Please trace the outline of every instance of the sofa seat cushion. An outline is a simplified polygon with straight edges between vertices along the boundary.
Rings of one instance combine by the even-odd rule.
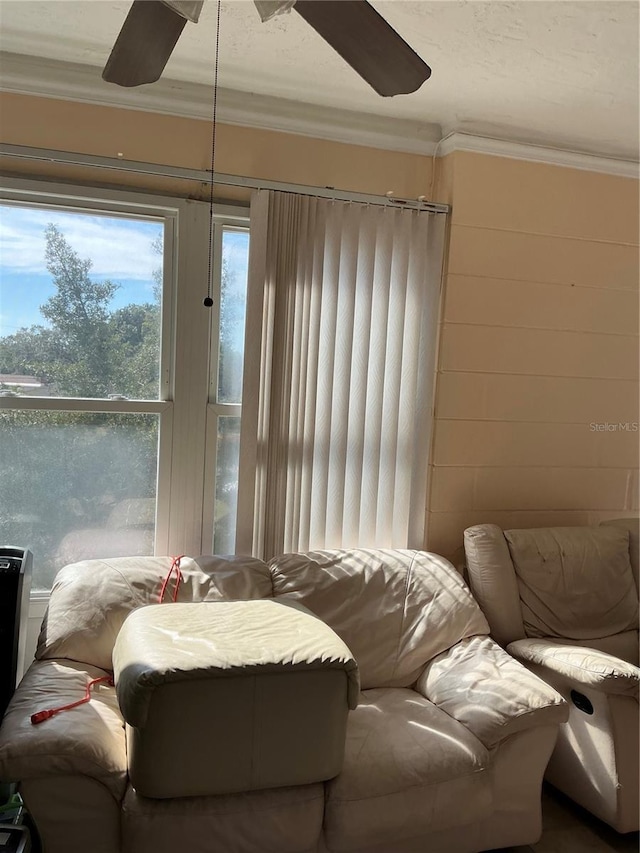
[[[380,688],[362,692],[358,709],[349,716],[344,766],[339,776],[327,784],[327,800],[325,812],[325,833],[329,850],[347,851],[396,841],[475,821],[486,816],[492,808],[492,793],[489,751],[461,724],[413,690]]]
[[[9,781],[80,775],[92,778],[103,785],[118,802],[123,797],[127,779],[127,763],[124,724],[119,708],[114,688],[104,684],[95,686],[91,694],[91,701],[64,712],[59,713],[39,724],[33,726],[30,719],[35,712],[61,707],[84,697],[88,681],[109,675],[105,671],[91,666],[64,661],[47,660],[33,663],[22,680],[7,709],[0,732],[0,779]]]
[[[638,596],[630,561],[628,530],[611,527],[560,527],[538,529],[506,530],[505,534],[518,582],[525,632],[531,638],[551,637],[584,640],[608,636],[638,629]]]

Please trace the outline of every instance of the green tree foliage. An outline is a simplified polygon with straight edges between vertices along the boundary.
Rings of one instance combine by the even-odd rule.
[[[90,259],[82,259],[70,246],[55,225],[51,224],[46,228],[46,265],[57,291],[41,308],[41,313],[50,323],[58,338],[58,357],[55,366],[55,383],[62,393],[85,397],[101,397],[114,392],[112,385],[114,374],[114,354],[112,349],[108,307],[119,285],[110,281],[94,282],[89,275],[92,265]]]
[[[0,339],[0,361],[3,373],[25,375],[40,378],[46,385],[51,385],[54,379],[55,365],[62,355],[62,349],[55,331],[40,325],[34,325],[29,328],[23,328],[17,333]],[[0,373],[0,387],[2,376]]]

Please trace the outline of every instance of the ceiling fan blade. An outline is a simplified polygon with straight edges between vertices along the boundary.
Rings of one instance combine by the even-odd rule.
[[[154,82],[159,79],[186,23],[186,19],[160,0],[134,0],[102,74],[103,80],[125,87],[131,87]]]
[[[289,12],[295,4],[296,0],[253,0],[263,23],[276,16]]]
[[[382,97],[415,92],[431,75],[431,69],[371,5],[365,0],[298,0],[293,8],[359,73]]]
[[[204,4],[204,0],[162,0],[163,3],[171,8],[183,17],[194,23],[198,22]]]

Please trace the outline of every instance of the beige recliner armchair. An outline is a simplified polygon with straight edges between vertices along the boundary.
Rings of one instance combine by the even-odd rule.
[[[547,780],[621,833],[638,830],[639,773],[638,636],[638,519],[620,519],[599,527],[565,527],[503,531],[494,524],[477,525],[466,530],[464,536],[470,586],[490,625],[492,636],[514,656],[565,696],[570,703],[570,718],[562,727],[546,775]]]

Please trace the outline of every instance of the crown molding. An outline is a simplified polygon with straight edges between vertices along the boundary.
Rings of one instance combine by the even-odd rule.
[[[217,116],[220,123],[295,134],[324,140],[425,156],[444,156],[458,150],[634,178],[639,178],[639,165],[636,161],[514,141],[454,130],[443,138],[438,124],[379,116],[222,88],[218,90]],[[0,51],[0,91],[38,96],[211,121],[211,87],[201,84],[162,79],[152,85],[126,89],[102,81],[100,69],[91,65],[62,62]]]
[[[221,121],[230,124],[291,133],[315,138],[431,157],[435,153],[441,134],[440,125],[379,116],[323,106],[306,104],[286,99],[228,90],[219,90],[218,114]]]
[[[630,178],[639,178],[640,164],[636,161],[602,156],[581,152],[524,143],[454,131],[446,136],[438,145],[437,155],[442,156],[461,151],[548,164]]]
[[[433,155],[442,133],[439,125],[386,117],[226,89],[219,88],[217,98],[217,119],[222,123],[297,134],[332,141],[429,156]],[[129,89],[115,86],[102,80],[100,68],[83,64],[71,63],[0,52],[1,91],[67,100],[211,121],[211,86],[162,78],[154,84]]]

